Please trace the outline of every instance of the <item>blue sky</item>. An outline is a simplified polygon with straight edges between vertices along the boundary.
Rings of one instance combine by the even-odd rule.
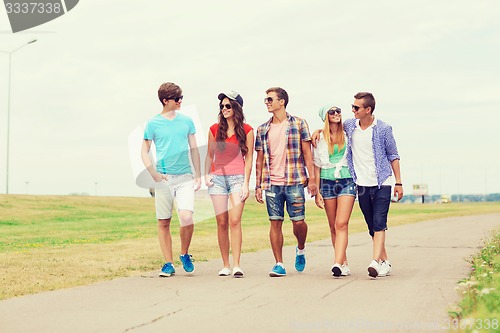
[[[377,99],[376,116],[392,125],[400,150],[403,181],[408,195],[413,184],[427,183],[430,193],[500,193],[500,158],[497,152],[500,96],[500,24],[497,18],[500,8],[499,1],[355,1],[225,1],[195,2],[111,0],[107,1],[85,0],[61,18],[21,33],[11,34],[6,12],[0,9],[0,50],[9,51],[36,37],[38,41],[15,53],[12,58],[10,169],[10,193],[65,194],[79,192],[102,195],[147,196],[146,191],[135,185],[129,154],[128,139],[131,132],[162,109],[155,95],[159,85],[167,81],[177,82],[184,90],[184,104],[197,108],[202,136],[217,117],[219,91],[232,88],[243,95],[247,120],[254,128],[270,117],[262,101],[268,86],[283,86],[290,95],[289,112],[307,119],[311,130],[321,126],[317,111],[325,103],[333,102],[343,109],[344,119],[353,117],[349,108],[357,91],[372,91]],[[5,176],[8,57],[0,52],[0,192],[5,193]]]

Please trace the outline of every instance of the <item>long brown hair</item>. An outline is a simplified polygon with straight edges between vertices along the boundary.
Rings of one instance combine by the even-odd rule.
[[[327,114],[325,118],[324,126],[323,131],[323,135],[328,147],[329,154],[333,154],[334,150],[334,144],[338,144],[338,151],[342,150],[345,144],[344,127],[343,129],[342,117],[341,120],[338,126],[334,139],[332,140],[330,133],[330,128],[329,115]]]
[[[239,103],[235,101],[228,98],[229,101],[234,114],[233,118],[234,120],[234,129],[235,133],[238,143],[238,144],[243,156],[248,152],[248,148],[246,145],[246,135],[244,129],[245,118],[243,112],[243,110]],[[228,124],[226,119],[223,115],[221,110],[218,116],[218,120],[219,126],[216,135],[216,141],[217,147],[220,151],[224,151],[227,137]]]

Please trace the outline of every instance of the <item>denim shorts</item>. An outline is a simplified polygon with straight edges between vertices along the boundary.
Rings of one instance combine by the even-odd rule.
[[[305,219],[305,203],[304,186],[301,184],[298,185],[280,186],[275,185],[271,185],[270,189],[265,191],[266,204],[269,217],[270,220],[284,220],[284,206],[286,202],[286,208],[291,221],[300,221]]]
[[[366,186],[358,186],[358,201],[368,227],[369,233],[373,238],[375,232],[387,230],[387,220],[391,197],[391,186],[384,186],[379,187],[377,186],[364,187]]]
[[[342,179],[332,180],[324,179],[320,179],[320,192],[324,199],[334,199],[341,196],[351,196],[356,197],[356,185],[352,178],[346,178]]]
[[[238,193],[241,191],[244,181],[244,175],[211,175],[212,177],[211,181],[215,185],[208,187],[208,193],[211,195],[227,195],[233,193]]]

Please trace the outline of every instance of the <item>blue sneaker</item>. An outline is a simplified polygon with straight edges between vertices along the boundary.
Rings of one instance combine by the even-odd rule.
[[[295,267],[298,272],[302,272],[304,270],[306,263],[305,255],[304,254],[302,255],[297,254],[298,252],[298,248],[297,246],[296,250]]]
[[[274,265],[272,270],[269,274],[270,277],[277,277],[286,276],[286,272],[285,268],[281,266],[276,264],[277,265]]]
[[[174,268],[172,263],[170,262],[166,262],[168,263],[165,263],[160,273],[159,274],[160,277],[170,277],[170,276],[175,274],[175,268]]]
[[[181,255],[180,254],[180,259],[182,263],[184,270],[189,273],[193,272],[195,268],[192,262],[192,256],[186,253],[187,254]]]

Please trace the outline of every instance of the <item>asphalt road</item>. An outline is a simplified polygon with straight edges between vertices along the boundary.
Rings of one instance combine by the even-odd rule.
[[[449,218],[390,228],[387,232],[387,247],[393,270],[391,276],[372,279],[367,275],[367,267],[371,260],[371,240],[367,233],[350,234],[348,254],[352,276],[334,279],[331,273],[333,251],[329,240],[307,243],[307,265],[304,272],[299,273],[293,270],[294,247],[284,247],[284,258],[288,276],[281,278],[269,278],[268,273],[274,263],[270,249],[242,255],[242,267],[245,273],[245,278],[219,277],[220,261],[195,262],[196,272],[190,276],[177,266],[177,275],[170,278],[158,278],[156,272],[141,276],[113,280],[88,286],[48,292],[0,301],[0,332],[248,332],[448,332],[442,328],[448,326],[447,309],[459,299],[455,288],[458,281],[466,276],[469,269],[468,258],[479,250],[483,240],[491,236],[491,230],[500,228],[500,214],[479,216]]]

